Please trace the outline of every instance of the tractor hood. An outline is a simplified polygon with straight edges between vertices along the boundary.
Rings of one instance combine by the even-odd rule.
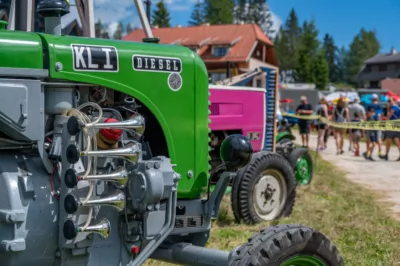
[[[34,33],[4,30],[0,29],[0,67],[9,68],[16,68],[39,69],[43,69],[43,55],[42,42],[40,36]]]

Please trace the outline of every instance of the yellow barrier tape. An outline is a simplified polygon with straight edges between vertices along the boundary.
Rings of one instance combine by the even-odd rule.
[[[282,113],[282,116],[290,117],[295,118],[306,120],[319,120],[324,123],[334,128],[349,129],[375,130],[388,131],[393,131],[400,132],[400,119],[396,120],[378,121],[372,121],[350,122],[344,122],[340,123],[334,122],[329,120],[324,117],[317,115],[298,115],[286,113]]]

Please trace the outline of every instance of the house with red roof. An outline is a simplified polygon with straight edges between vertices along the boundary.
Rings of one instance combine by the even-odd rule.
[[[239,24],[213,25],[206,24],[199,26],[183,27],[179,26],[172,28],[160,28],[154,27],[152,30],[154,36],[160,38],[160,43],[183,45],[196,52],[203,60],[207,68],[213,82],[241,74],[260,66],[277,67],[278,63],[276,58],[272,41],[264,34],[258,25],[254,24]],[[143,29],[136,29],[122,38],[124,40],[141,42],[145,35]],[[253,80],[249,86],[263,87],[264,80],[261,78]]]

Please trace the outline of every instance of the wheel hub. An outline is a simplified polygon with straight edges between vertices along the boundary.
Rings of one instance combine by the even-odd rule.
[[[266,220],[270,220],[274,219],[279,215],[285,204],[287,196],[287,192],[286,183],[280,172],[272,170],[268,170],[262,174],[258,181],[255,185],[253,193],[253,201],[255,209],[257,213],[262,219]]]
[[[325,263],[324,263],[319,259],[315,257],[311,256],[300,255],[293,257],[283,262],[284,263],[280,265],[282,266],[325,266]]]
[[[261,192],[261,197],[262,195],[265,199],[265,203],[264,203],[265,205],[267,201],[271,200],[276,190],[277,189],[272,188],[268,182],[266,189],[265,190]]]
[[[309,180],[310,176],[310,172],[309,163],[307,159],[302,157],[300,158],[299,158],[296,164],[296,179],[302,184],[307,184]]]

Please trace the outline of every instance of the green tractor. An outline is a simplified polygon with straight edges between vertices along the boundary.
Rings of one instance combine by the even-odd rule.
[[[230,251],[215,250],[205,247],[210,235],[211,217],[218,214],[220,203],[229,182],[235,179],[237,169],[244,167],[252,158],[252,146],[246,138],[236,134],[226,138],[221,145],[222,173],[213,192],[209,192],[208,133],[208,78],[205,65],[197,54],[182,46],[157,44],[152,36],[139,43],[67,36],[60,36],[61,16],[70,11],[64,1],[42,0],[35,11],[45,17],[46,33],[41,33],[6,30],[4,21],[0,30],[0,114],[0,266],[54,265],[69,266],[124,266],[141,265],[149,258],[184,265],[343,265],[343,260],[335,246],[320,232],[303,225],[282,225],[261,230],[246,243]],[[144,17],[141,1],[136,1],[139,14]]]
[[[299,185],[307,185],[311,183],[313,176],[313,162],[311,154],[307,148],[296,147],[294,143],[295,137],[292,133],[290,126],[286,119],[282,119],[278,122],[277,129],[277,133],[275,138],[276,144],[276,152],[284,156],[288,160],[294,171],[296,180]]]

